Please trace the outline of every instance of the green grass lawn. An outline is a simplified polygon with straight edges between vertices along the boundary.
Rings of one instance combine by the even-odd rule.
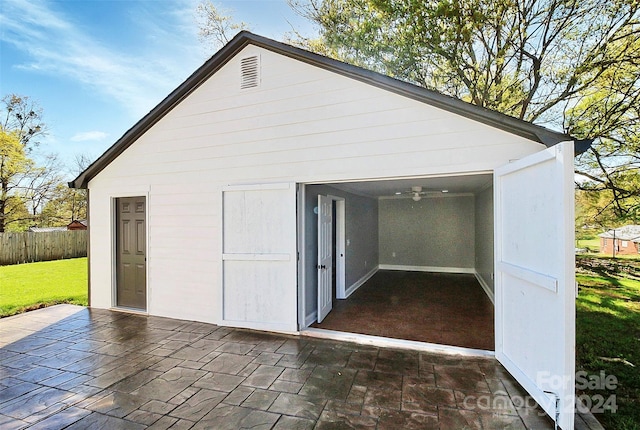
[[[583,370],[592,375],[598,375],[602,371],[617,378],[617,387],[613,389],[585,390],[584,393],[590,397],[601,395],[605,400],[613,395],[618,408],[616,412],[607,411],[603,414],[593,414],[606,428],[626,430],[640,429],[640,262],[588,256],[578,256],[576,277],[579,284],[579,294],[577,299],[576,332],[576,360],[577,370]]]
[[[600,244],[600,238],[598,237],[594,237],[596,238],[582,239],[577,240],[577,247],[589,250],[591,252],[599,252]]]
[[[0,266],[0,317],[12,315],[28,310],[59,303],[70,303],[87,306],[87,258],[72,259],[4,266]]]

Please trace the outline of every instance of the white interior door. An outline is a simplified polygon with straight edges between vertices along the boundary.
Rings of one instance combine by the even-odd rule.
[[[275,331],[297,331],[297,284],[296,187],[294,183],[228,186],[223,191],[223,321],[225,325]]]
[[[565,142],[497,169],[494,173],[495,231],[495,325],[496,357],[525,389],[558,424],[563,429],[573,429],[575,388],[575,294],[573,142]]]
[[[332,279],[333,273],[332,262],[333,258],[332,251],[333,246],[332,211],[332,200],[327,196],[318,195],[318,261],[317,265],[318,279],[318,313],[317,320],[319,324],[328,314],[332,309]]]

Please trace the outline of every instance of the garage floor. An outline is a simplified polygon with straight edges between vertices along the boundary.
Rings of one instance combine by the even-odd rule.
[[[334,308],[321,324],[313,324],[315,328],[434,343],[486,350],[494,350],[494,309],[493,305],[473,275],[391,271],[380,271],[347,299],[334,301]]]

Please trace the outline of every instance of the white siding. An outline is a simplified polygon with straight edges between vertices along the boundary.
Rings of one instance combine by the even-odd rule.
[[[123,195],[148,195],[148,296],[149,314],[219,323],[222,316],[222,190],[225,185],[278,182],[321,182],[485,171],[543,149],[541,145],[462,117],[301,62],[249,45],[168,114],[89,183],[91,195],[91,297],[93,306],[109,308],[112,304],[112,281],[111,198]],[[258,88],[240,90],[240,58],[260,54],[261,83]]]

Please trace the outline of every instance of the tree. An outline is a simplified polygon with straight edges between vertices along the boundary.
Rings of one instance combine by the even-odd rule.
[[[41,215],[43,222],[51,226],[62,225],[66,225],[75,220],[87,219],[87,203],[85,190],[72,189],[63,183],[59,183],[54,190],[51,197],[44,206]]]
[[[21,194],[28,207],[33,219],[33,225],[38,225],[41,220],[41,212],[45,204],[54,197],[57,186],[64,183],[63,178],[60,172],[62,167],[57,155],[49,155],[44,158],[42,166],[33,164],[25,174],[24,184],[21,188]]]
[[[596,189],[608,189],[620,216],[624,215],[625,200],[639,196],[638,187],[625,188],[639,181],[622,181],[617,173],[611,174],[622,165],[611,161],[610,157],[638,162],[637,139],[640,49],[639,1],[631,0],[447,0],[427,2],[415,0],[288,0],[295,10],[319,26],[319,39],[297,39],[299,44],[323,54],[429,88],[474,104],[542,125],[559,128],[580,138],[596,139],[588,154],[578,159],[578,172]]]
[[[38,139],[46,134],[46,127],[42,119],[43,115],[41,107],[29,97],[15,94],[8,94],[1,99],[0,110],[0,232],[4,232],[7,226],[20,222],[25,222],[29,217],[25,215],[24,210],[27,198],[33,209],[32,220],[45,197],[50,184],[46,185],[45,176],[49,176],[50,166],[38,167],[27,155],[35,147],[39,145]]]
[[[638,205],[640,201],[640,92],[637,68],[628,65],[605,71],[594,84],[572,108],[567,110],[565,117],[567,122],[566,128],[576,135],[599,136],[598,144],[579,158],[579,173],[586,180],[578,182],[578,188],[587,192],[603,194],[608,197],[602,210],[610,211],[618,220],[638,223]],[[635,39],[635,51],[640,50],[640,42]]]
[[[43,222],[50,226],[62,225],[66,225],[75,220],[87,219],[87,194],[85,189],[71,189],[64,183],[59,182],[55,187],[52,194],[48,199],[40,215]],[[75,165],[71,170],[71,176],[77,176],[91,164],[91,160],[86,154],[80,154],[75,157]]]
[[[22,96],[15,94],[8,94],[2,98],[0,109],[0,128],[5,131],[15,133],[27,152],[34,146],[40,145],[38,139],[46,134],[46,127],[43,121],[43,111],[41,107],[28,96]]]
[[[242,30],[248,29],[248,24],[241,22],[235,22],[230,11],[221,8],[209,0],[203,0],[196,8],[196,12],[200,39],[203,43],[212,45],[213,49],[217,49],[229,42],[236,33]]]
[[[34,163],[26,156],[24,147],[17,132],[6,132],[0,128],[0,233],[5,232],[8,226],[13,223],[24,221],[28,216],[28,210],[26,216],[24,212],[25,207],[24,201],[17,191],[24,180],[28,171],[33,167]]]

